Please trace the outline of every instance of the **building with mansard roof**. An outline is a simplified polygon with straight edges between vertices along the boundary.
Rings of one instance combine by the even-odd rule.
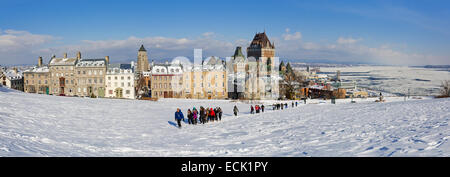
[[[109,55],[104,58],[90,59],[79,59],[75,66],[76,80],[76,86],[75,95],[79,96],[96,97],[105,97],[105,77],[107,66],[109,62]]]
[[[121,98],[134,99],[135,97],[135,89],[134,74],[134,70],[131,65],[132,64],[109,64],[107,70],[105,78],[106,86],[106,97],[111,98]]]

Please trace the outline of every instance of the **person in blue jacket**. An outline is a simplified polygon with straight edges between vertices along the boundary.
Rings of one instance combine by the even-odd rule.
[[[177,121],[179,129],[180,127],[181,129],[181,120],[185,121],[184,120],[184,116],[180,109],[178,107],[177,110],[175,113],[175,120]]]

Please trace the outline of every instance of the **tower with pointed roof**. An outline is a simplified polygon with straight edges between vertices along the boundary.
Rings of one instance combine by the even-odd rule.
[[[149,70],[149,64],[147,52],[143,45],[142,44],[138,52],[137,62],[136,71],[136,72],[140,73],[145,72]]]
[[[256,60],[256,71],[255,71],[257,79],[256,82],[256,93],[254,94],[256,99],[260,99],[261,97],[265,97],[271,94],[272,90],[270,83],[270,76],[269,76],[275,67],[275,63],[274,59],[275,55],[275,47],[274,43],[271,43],[265,31],[263,33],[259,33],[255,34],[254,38],[247,49],[247,58],[249,61]],[[262,82],[268,82],[266,83],[260,83]]]

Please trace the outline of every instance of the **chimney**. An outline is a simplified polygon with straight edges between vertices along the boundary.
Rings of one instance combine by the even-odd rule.
[[[17,67],[14,67],[13,70],[15,73],[18,73],[18,71]]]
[[[105,59],[108,65],[109,62],[109,56],[105,56]]]
[[[67,58],[67,53],[64,53],[64,58]]]
[[[79,50],[77,54],[77,59],[80,60],[81,58],[81,52]]]
[[[40,56],[38,60],[38,67],[42,67],[42,61],[43,63],[42,58],[41,56]]]
[[[152,60],[151,65],[152,66],[154,66],[154,60]]]

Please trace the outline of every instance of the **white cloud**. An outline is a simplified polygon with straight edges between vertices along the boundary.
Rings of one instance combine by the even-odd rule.
[[[354,39],[350,37],[350,38],[339,37],[337,41],[338,44],[354,44],[362,40],[361,38],[359,39]]]
[[[20,50],[36,46],[50,42],[57,38],[54,37],[49,35],[41,35],[31,34],[30,32],[24,31],[8,30],[6,30],[2,32],[0,30],[0,50],[1,52],[5,52],[13,50]]]
[[[75,56],[77,51],[81,51],[84,58],[99,58],[107,55],[110,56],[112,62],[128,62],[136,59],[139,46],[143,43],[149,53],[149,58],[157,60],[165,59],[171,59],[178,56],[184,56],[192,58],[194,48],[199,48],[203,49],[203,57],[213,56],[227,57],[232,55],[236,46],[241,46],[245,49],[249,44],[251,36],[247,39],[239,39],[231,42],[217,39],[216,34],[212,32],[206,32],[197,38],[172,38],[159,36],[140,38],[132,36],[125,39],[113,40],[81,40],[79,44],[73,45],[65,45],[61,46],[58,41],[59,38],[50,35],[34,34],[26,31],[6,30],[0,32],[0,65],[9,64],[34,64],[39,56],[43,56],[46,63],[52,54],[59,56],[66,52],[71,56]],[[370,47],[360,43],[361,38],[344,37],[340,37],[334,42],[330,43],[302,41],[302,36],[300,32],[289,33],[292,31],[288,27],[282,36],[269,36],[270,40],[274,42],[276,47],[276,55],[281,58],[298,59],[313,59],[330,60],[342,62],[352,62],[409,65],[432,64],[449,64],[449,57],[425,54],[401,52],[393,49],[392,45],[383,44],[377,47]],[[53,45],[58,47],[47,47]]]
[[[296,32],[292,34],[290,34],[290,29],[288,28],[286,28],[285,32],[287,33],[282,34],[283,39],[287,41],[292,40],[300,40],[302,38],[302,34],[300,32]]]

